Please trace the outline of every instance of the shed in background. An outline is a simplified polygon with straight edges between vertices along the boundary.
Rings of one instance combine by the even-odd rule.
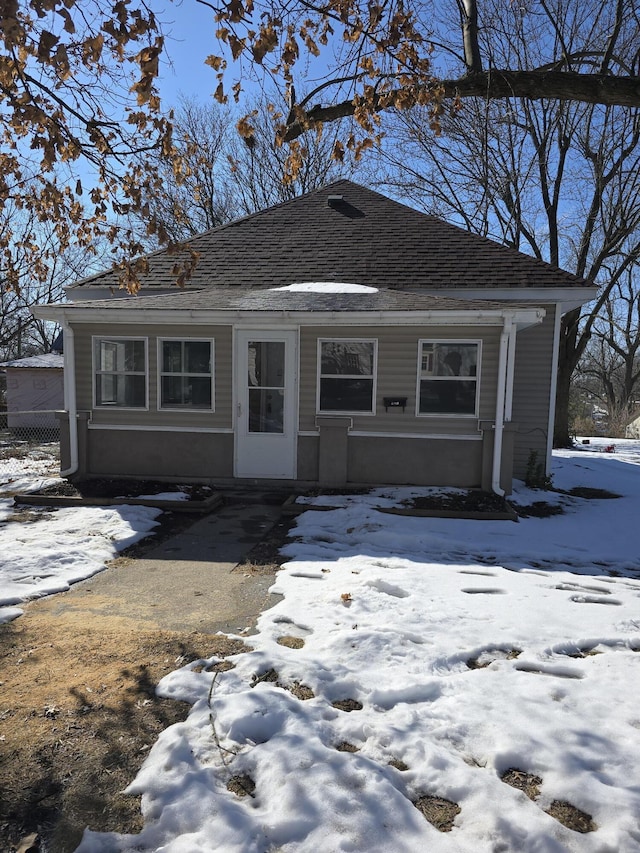
[[[63,372],[64,358],[61,354],[53,352],[8,361],[0,364],[0,369],[5,372],[6,382],[7,427],[11,430],[34,429],[57,429],[59,425],[54,412],[64,409],[64,383]]]

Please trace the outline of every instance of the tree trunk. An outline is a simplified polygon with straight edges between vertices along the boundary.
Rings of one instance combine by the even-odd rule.
[[[554,429],[554,447],[572,447],[572,440],[569,430],[569,402],[571,378],[577,364],[578,357],[576,346],[580,309],[576,309],[563,316],[561,323],[558,362]]]
[[[569,398],[572,370],[568,368],[567,362],[560,359],[558,367],[558,375],[557,379],[555,413],[553,447],[571,447],[573,442],[569,430]]]

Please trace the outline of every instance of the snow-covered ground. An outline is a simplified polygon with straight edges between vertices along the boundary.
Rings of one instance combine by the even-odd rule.
[[[513,499],[522,505],[545,499],[562,505],[563,515],[523,519],[519,523],[402,517],[379,512],[422,490],[388,490],[340,499],[340,509],[302,514],[274,588],[284,599],[260,617],[257,633],[245,640],[253,650],[230,659],[235,668],[224,671],[216,657],[191,663],[162,680],[159,694],[191,702],[189,718],[163,732],[128,791],[141,794],[146,827],[136,837],[87,831],[77,853],[156,851],[167,853],[335,853],[409,853],[463,851],[502,853],[627,853],[640,850],[640,678],[640,549],[636,525],[640,514],[640,441],[615,441],[615,453],[602,452],[608,441],[592,439],[591,444],[555,454],[555,488],[590,487],[616,492],[621,498],[591,500],[518,488]],[[440,833],[413,804],[434,796],[455,804],[452,831]],[[545,812],[563,802],[591,816],[590,833],[573,831]],[[535,802],[500,778],[512,769],[537,777],[539,792]],[[39,520],[41,565],[46,565],[48,522]],[[79,539],[96,524],[76,522]]]
[[[24,612],[18,605],[27,600],[67,590],[69,585],[104,570],[106,562],[116,556],[117,552],[139,540],[151,531],[161,510],[135,506],[66,508],[53,510],[39,507],[14,507],[13,495],[19,492],[30,492],[59,481],[57,459],[46,453],[37,453],[19,460],[13,459],[0,460],[0,623],[12,620]]]

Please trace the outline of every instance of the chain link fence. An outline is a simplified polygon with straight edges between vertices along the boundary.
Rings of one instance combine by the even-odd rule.
[[[59,426],[53,411],[38,410],[40,411],[0,412],[0,484],[6,484],[31,474],[47,477],[56,477],[59,473],[60,448],[59,439]]]

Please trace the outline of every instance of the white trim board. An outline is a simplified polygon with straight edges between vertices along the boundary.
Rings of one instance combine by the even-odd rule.
[[[87,429],[94,430],[137,431],[144,432],[174,432],[189,433],[234,434],[234,430],[230,428],[186,427],[183,425],[151,425],[129,424],[105,424],[89,421],[87,425]]]

